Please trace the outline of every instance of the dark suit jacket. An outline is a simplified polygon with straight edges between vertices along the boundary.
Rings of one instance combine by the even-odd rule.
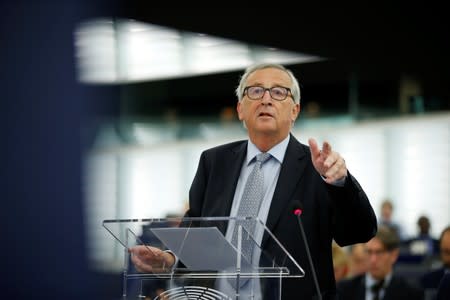
[[[400,277],[394,275],[391,280],[385,291],[384,295],[383,300],[399,300],[403,299],[414,300],[424,300],[424,291],[421,289],[410,285],[407,281]],[[346,300],[365,300],[365,275],[360,275],[353,278],[345,280],[340,281],[337,286],[338,294],[339,299]]]
[[[291,135],[273,197],[267,222],[267,227],[307,273],[304,278],[288,279],[283,280],[282,299],[298,299],[299,295],[309,300],[316,294],[310,268],[305,250],[305,244],[301,237],[298,222],[290,207],[295,200],[300,200],[303,205],[302,220],[321,290],[325,297],[335,295],[335,286],[331,250],[331,243],[333,238],[342,246],[367,241],[373,237],[377,229],[376,217],[366,195],[354,177],[349,174],[343,188],[328,185],[315,170],[312,164],[309,147],[300,143]],[[247,141],[237,141],[207,150],[202,153],[197,171],[189,193],[190,208],[186,217],[229,216],[235,190],[247,149]],[[276,247],[263,241],[262,246],[270,253]]]
[[[425,274],[420,278],[420,282],[421,282],[423,288],[428,289],[437,289],[441,280],[444,276],[445,272],[445,268],[443,267],[429,272]]]
[[[450,273],[446,273],[442,278],[438,287],[436,298],[436,300],[446,300],[450,299]]]

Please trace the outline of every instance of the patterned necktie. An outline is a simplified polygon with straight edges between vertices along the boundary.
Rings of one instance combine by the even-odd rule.
[[[268,160],[271,156],[269,153],[261,153],[256,156],[256,162],[253,169],[249,175],[243,193],[239,208],[238,207],[237,217],[250,217],[255,218],[258,214],[260,206],[264,196],[264,177],[261,168],[263,163]],[[252,237],[254,233],[255,221],[246,221],[237,222],[233,231],[232,242],[233,245],[237,246],[238,225],[242,225],[243,228],[242,233],[242,242],[241,246],[242,254],[251,263],[254,243]]]
[[[382,288],[384,283],[384,279],[383,279],[371,286],[371,290],[373,294],[373,300],[379,300],[380,298],[380,291]]]

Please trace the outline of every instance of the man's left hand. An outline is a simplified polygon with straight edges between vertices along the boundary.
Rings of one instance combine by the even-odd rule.
[[[308,141],[310,147],[312,163],[317,171],[324,179],[327,183],[331,184],[339,180],[343,180],[347,175],[347,169],[345,161],[338,152],[332,151],[332,147],[326,140],[323,144],[322,149],[319,149],[317,142],[312,137]]]

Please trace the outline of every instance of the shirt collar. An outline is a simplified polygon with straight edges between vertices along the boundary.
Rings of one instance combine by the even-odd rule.
[[[287,136],[287,137],[268,151],[266,151],[280,163],[282,163],[284,158],[287,147],[290,139],[290,135]],[[249,141],[248,139],[246,164],[249,165],[256,156],[257,154],[262,153],[250,140]]]
[[[379,282],[380,281],[376,279],[371,276],[370,273],[366,273],[365,278],[366,278],[365,283],[366,288],[370,288],[371,287],[375,284]],[[384,283],[382,288],[385,288],[390,283],[392,276],[392,272],[391,272],[387,274],[384,279]]]

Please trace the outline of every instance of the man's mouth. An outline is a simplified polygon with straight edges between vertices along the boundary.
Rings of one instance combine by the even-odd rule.
[[[269,113],[265,112],[260,112],[258,115],[258,117],[273,117],[273,115]]]

